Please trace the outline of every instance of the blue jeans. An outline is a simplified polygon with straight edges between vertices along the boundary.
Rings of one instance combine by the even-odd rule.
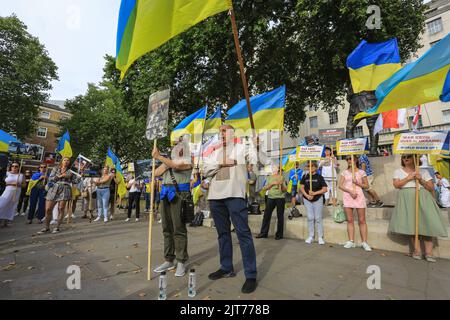
[[[145,206],[146,211],[148,211],[150,208],[150,195],[152,194],[145,192],[144,195],[146,205]]]
[[[46,204],[45,196],[46,192],[45,189],[39,189],[35,187],[31,190],[30,197],[30,205],[28,215],[28,220],[32,220],[35,216],[40,220],[42,220],[45,216],[45,202]],[[36,208],[37,206],[37,210],[36,212]]]
[[[109,188],[101,189],[97,188],[97,201],[98,217],[101,217],[103,213],[104,218],[108,218],[108,211],[110,195],[110,190]]]
[[[235,228],[241,251],[245,274],[246,279],[256,279],[257,272],[256,261],[256,254],[252,235],[248,223],[248,211],[245,199],[241,198],[229,198],[220,200],[209,200],[211,213],[215,224],[218,235],[221,269],[228,272],[233,271],[233,254],[232,250],[231,221]]]

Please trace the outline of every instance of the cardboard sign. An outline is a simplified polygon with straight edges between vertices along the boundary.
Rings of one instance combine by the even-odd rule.
[[[31,160],[38,161],[42,161],[44,153],[44,147],[39,145],[33,144],[24,143],[16,142],[10,142],[8,150],[11,158]]]
[[[155,93],[150,96],[149,101],[147,120],[146,131],[146,137],[148,140],[152,140],[165,137],[167,136],[168,120],[168,116],[170,93],[170,89],[161,91]]]
[[[310,161],[319,160],[325,157],[325,146],[321,145],[313,145],[311,146],[297,146],[296,159],[295,161],[305,160]]]
[[[449,131],[435,131],[433,132],[410,132],[397,134],[394,139],[394,154],[432,154],[449,153],[449,147],[450,135]]]
[[[337,155],[341,156],[348,155],[358,155],[365,154],[369,152],[368,140],[367,137],[363,137],[365,138],[345,139],[341,140],[336,143],[336,147]]]

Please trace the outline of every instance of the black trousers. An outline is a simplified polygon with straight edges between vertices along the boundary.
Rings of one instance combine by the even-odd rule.
[[[17,212],[21,213],[22,208],[23,208],[23,210],[22,212],[25,213],[28,207],[29,201],[29,196],[26,195],[26,189],[22,189],[21,192],[17,208]]]
[[[272,199],[268,198],[266,204],[266,208],[264,212],[264,215],[260,234],[267,236],[268,234],[273,210],[277,207],[277,227],[276,236],[283,237],[284,227],[284,218],[285,200],[284,198],[278,199]]]
[[[129,193],[128,204],[128,218],[131,218],[131,214],[133,206],[133,205],[135,202],[136,218],[139,218],[140,212],[140,202],[141,192],[131,192]]]

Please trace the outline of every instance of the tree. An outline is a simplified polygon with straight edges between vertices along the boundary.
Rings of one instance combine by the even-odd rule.
[[[111,147],[113,151],[124,163],[139,159],[145,159],[150,157],[150,145],[145,138],[145,127],[146,123],[145,118],[136,118],[130,115],[124,107],[122,103],[123,97],[120,91],[109,85],[97,86],[89,83],[87,93],[76,97],[66,102],[66,106],[73,115],[70,119],[65,120],[60,123],[62,133],[68,128],[71,135],[71,145],[74,151],[74,157],[80,153],[90,158],[97,163],[101,163],[105,161],[108,147]]]
[[[56,66],[39,40],[28,33],[27,28],[15,15],[8,17],[0,17],[0,107],[0,128],[8,132],[13,132],[20,138],[24,138],[34,131],[38,115],[38,107],[50,97],[46,92],[52,88],[51,81],[58,79]]]

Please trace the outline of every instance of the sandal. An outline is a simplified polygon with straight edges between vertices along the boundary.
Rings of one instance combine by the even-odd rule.
[[[50,232],[50,229],[49,228],[45,228],[40,231],[36,233],[39,235],[42,235]]]

